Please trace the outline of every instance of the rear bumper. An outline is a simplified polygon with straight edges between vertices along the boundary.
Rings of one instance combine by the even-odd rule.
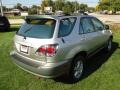
[[[15,51],[13,51],[9,54],[11,55],[13,59],[12,59],[15,64],[24,70],[35,75],[42,77],[48,78],[52,78],[62,75],[64,73],[68,72],[69,68],[70,68],[71,60],[66,60],[61,62],[55,63],[51,63],[43,62],[35,60],[25,57],[21,55]]]

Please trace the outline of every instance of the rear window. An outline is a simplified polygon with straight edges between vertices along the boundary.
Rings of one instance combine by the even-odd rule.
[[[22,25],[20,29],[17,33],[19,35],[27,37],[38,38],[47,38],[45,39],[49,38],[52,38],[53,36],[54,31],[56,22],[56,20],[50,19],[26,19],[26,22]]]

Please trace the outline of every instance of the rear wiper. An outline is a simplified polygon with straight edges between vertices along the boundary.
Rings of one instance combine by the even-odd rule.
[[[31,30],[33,26],[32,26],[23,33],[26,33]]]

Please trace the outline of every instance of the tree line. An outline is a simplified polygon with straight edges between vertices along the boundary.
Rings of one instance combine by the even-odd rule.
[[[116,13],[116,11],[120,11],[120,0],[100,0],[100,1],[97,7],[95,8],[98,10],[105,10],[112,11],[112,13]]]
[[[72,1],[71,3],[71,1],[63,0],[54,0],[56,1],[50,0],[43,0],[41,6],[42,12],[44,12],[44,7],[52,6],[53,10],[53,12],[58,11],[56,10],[60,10],[64,12],[65,13],[73,13],[73,12],[78,10],[87,11],[88,9],[88,5],[86,4],[80,4],[76,1]]]
[[[8,8],[5,6],[3,6],[3,11],[6,12],[11,11],[13,9],[19,9],[21,11],[26,11],[30,14],[37,14],[38,12],[38,10],[40,7],[36,5],[32,5],[31,7],[26,6],[22,6],[22,4],[21,3],[17,3],[17,4],[12,7],[14,8]]]
[[[12,9],[18,9],[22,11],[28,11],[29,14],[37,14],[39,10],[41,10],[43,14],[44,12],[44,7],[52,7],[52,12],[54,12],[60,10],[64,12],[64,13],[68,13],[69,14],[74,12],[78,10],[86,11],[90,11],[90,10],[94,11],[94,8],[90,7],[89,8],[87,4],[80,4],[79,2],[75,1],[61,0],[42,0],[41,5],[37,6],[38,5],[33,5],[30,7],[26,6],[22,6],[22,4],[21,3],[17,3],[13,8],[9,9],[4,6],[3,5],[3,9],[4,13],[6,11],[8,11]]]

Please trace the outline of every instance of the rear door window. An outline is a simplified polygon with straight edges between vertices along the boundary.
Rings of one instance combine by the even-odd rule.
[[[22,25],[20,29],[17,33],[19,35],[28,37],[37,38],[52,38],[54,31],[56,23],[56,20],[50,19],[26,19],[26,22]]]
[[[76,18],[74,17],[70,17],[72,18],[67,18],[63,19],[60,21],[59,32],[58,36],[61,37],[62,37],[66,36],[70,34],[75,24],[76,20]]]
[[[90,19],[90,18],[85,17],[87,18],[82,18],[81,21],[81,25],[84,31],[84,33],[90,33],[95,31],[94,28],[93,24]]]

